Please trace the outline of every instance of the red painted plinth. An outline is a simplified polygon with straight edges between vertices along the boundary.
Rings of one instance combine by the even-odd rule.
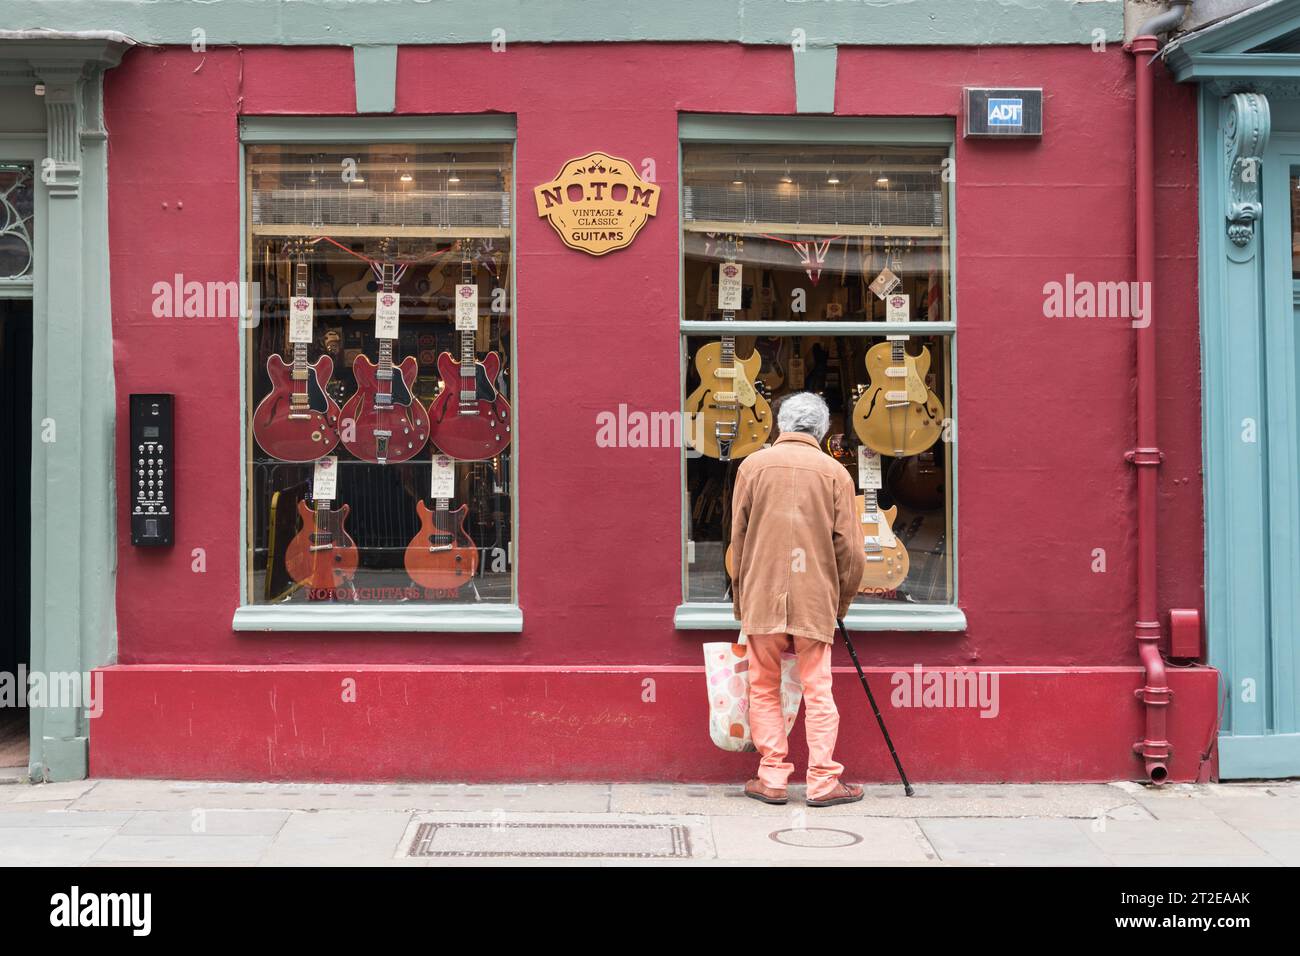
[[[92,776],[240,780],[498,782],[503,781],[742,781],[754,770],[756,755],[723,753],[709,741],[702,666],[614,667],[330,665],[238,666],[130,665],[103,668],[103,714],[90,722],[90,764]],[[1133,697],[1143,678],[1138,667],[1032,668],[936,668],[925,673],[997,675],[996,716],[982,717],[980,706],[894,706],[896,673],[913,682],[913,672],[872,668],[869,679],[909,776],[916,782],[1095,781],[1141,778],[1141,761],[1130,750],[1143,731],[1142,705]],[[1212,776],[1218,674],[1198,666],[1170,673],[1171,781],[1205,780]],[[837,755],[852,780],[886,782],[897,779],[855,672],[836,668],[835,693],[842,720]],[[792,760],[802,769],[806,753],[800,724],[792,736]]]

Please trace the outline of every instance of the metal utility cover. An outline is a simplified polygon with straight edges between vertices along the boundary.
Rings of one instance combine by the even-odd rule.
[[[688,829],[682,825],[646,824],[524,823],[500,822],[478,823],[420,823],[408,854],[413,857],[566,857],[589,858],[691,858]]]

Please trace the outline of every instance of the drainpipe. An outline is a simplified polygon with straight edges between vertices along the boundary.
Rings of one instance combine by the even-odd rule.
[[[1134,693],[1145,707],[1145,734],[1132,748],[1142,757],[1147,778],[1156,785],[1166,782],[1171,749],[1166,734],[1167,713],[1171,695],[1159,646],[1161,635],[1157,600],[1156,555],[1157,471],[1163,456],[1157,444],[1154,329],[1155,287],[1155,240],[1152,76],[1149,57],[1159,51],[1158,34],[1175,29],[1183,19],[1191,0],[1175,0],[1168,11],[1145,22],[1127,48],[1135,57],[1136,114],[1136,277],[1147,303],[1147,324],[1136,330],[1137,444],[1125,457],[1137,467],[1137,616],[1135,632],[1139,656],[1145,672],[1145,685]]]

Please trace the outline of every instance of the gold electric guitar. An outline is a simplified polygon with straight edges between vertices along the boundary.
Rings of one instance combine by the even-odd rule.
[[[737,359],[735,352],[735,336],[723,335],[720,341],[701,346],[695,356],[695,365],[700,377],[700,385],[686,400],[684,411],[687,425],[687,441],[702,454],[723,461],[741,458],[762,447],[770,434],[772,423],[771,406],[754,386],[763,359],[756,349],[747,359]],[[725,260],[719,266],[719,287],[727,270],[739,268],[736,262],[741,242],[730,236]],[[723,310],[724,321],[734,321],[734,310]]]
[[[930,366],[930,351],[924,347],[916,357],[906,353],[906,336],[890,336],[889,341],[875,345],[867,353],[865,363],[871,382],[853,408],[853,426],[860,440],[877,453],[897,457],[915,455],[929,448],[941,435],[944,410],[937,396],[924,382]]]
[[[896,589],[906,580],[910,565],[907,549],[893,532],[892,527],[897,511],[896,507],[881,509],[878,503],[876,490],[871,489],[856,497],[856,501],[864,535],[864,546],[866,561],[859,592]]]

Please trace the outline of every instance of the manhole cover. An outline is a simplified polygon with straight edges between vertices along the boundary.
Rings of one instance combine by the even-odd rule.
[[[862,837],[852,832],[828,828],[797,828],[777,831],[769,835],[773,841],[787,845],[811,848],[836,848],[852,846],[862,841]]]
[[[578,857],[689,858],[691,854],[688,829],[680,825],[641,824],[467,823],[420,823],[408,855],[414,857]]]

